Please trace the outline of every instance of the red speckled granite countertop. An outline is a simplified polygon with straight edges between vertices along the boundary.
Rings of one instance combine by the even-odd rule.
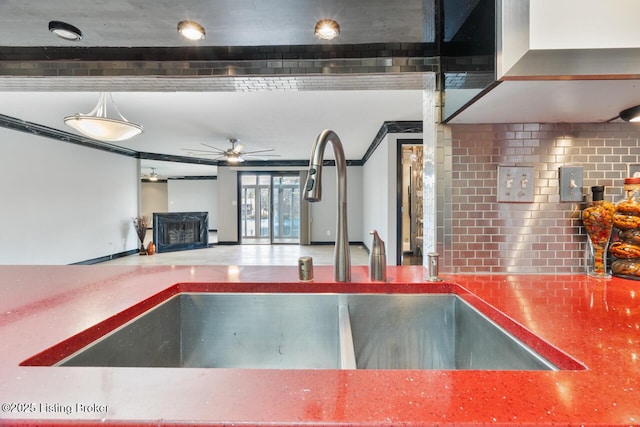
[[[135,267],[99,266],[0,266],[0,425],[78,425],[82,424],[153,425],[197,424],[202,425],[388,425],[393,424],[438,425],[467,423],[561,425],[625,425],[640,424],[640,282],[620,279],[596,280],[583,275],[533,276],[529,275],[443,276],[444,284],[424,283],[422,267],[388,267],[389,283],[370,283],[366,267],[353,267],[352,283],[334,283],[331,267],[316,267],[313,283],[298,283],[296,267],[248,267],[184,266]],[[550,371],[333,370],[282,370],[170,368],[119,368],[20,366],[22,362],[101,322],[116,323],[128,308],[164,295],[187,290],[226,292],[291,292],[398,293],[453,292],[483,308],[486,313],[525,338],[531,332],[588,368]]]

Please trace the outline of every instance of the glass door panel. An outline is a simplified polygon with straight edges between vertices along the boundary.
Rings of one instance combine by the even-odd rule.
[[[270,223],[270,205],[269,201],[270,197],[270,188],[261,186],[259,187],[260,195],[260,238],[265,240],[265,244],[270,242],[270,231],[269,227]]]
[[[240,220],[241,236],[242,243],[270,243],[270,232],[269,228],[270,216],[270,192],[269,177],[267,176],[266,185],[264,177],[254,174],[241,174],[241,186],[240,190],[241,198]]]
[[[241,181],[240,196],[241,200],[240,219],[241,237],[242,243],[262,244],[281,243],[299,243],[300,239],[300,179],[298,174],[278,174],[266,172],[255,174],[241,174]]]
[[[272,223],[273,231],[272,243],[299,243],[300,239],[300,182],[299,175],[274,175],[272,180],[273,198],[272,197],[273,221]]]
[[[255,187],[243,187],[241,190],[241,225],[242,237],[243,239],[248,238],[255,237],[255,216],[256,208]]]

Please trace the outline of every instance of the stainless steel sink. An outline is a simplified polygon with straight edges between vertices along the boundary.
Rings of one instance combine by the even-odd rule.
[[[456,295],[392,295],[388,296],[362,295],[349,300],[349,308],[357,369],[450,369],[501,370],[557,370],[555,366]]]
[[[237,294],[183,293],[170,299],[61,362],[61,366],[168,367],[314,369],[334,369],[345,367],[341,362],[339,310],[336,295],[260,294]],[[349,367],[356,367],[353,361]]]
[[[552,363],[542,357],[459,297],[451,294],[308,294],[182,293],[171,298],[59,362],[58,366],[165,367],[311,369],[448,369],[528,370],[557,369]]]

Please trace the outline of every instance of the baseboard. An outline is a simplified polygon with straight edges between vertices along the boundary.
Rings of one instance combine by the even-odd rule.
[[[334,246],[336,242],[326,241],[313,241],[308,244],[314,247],[314,245],[321,246],[323,245],[328,246]],[[240,245],[241,243],[237,241],[219,241],[215,244],[222,246],[227,245]],[[361,241],[353,241],[348,243],[351,246],[363,246],[368,252],[369,250],[366,245]],[[276,245],[278,244],[273,244]]]
[[[70,264],[71,265],[91,265],[100,263],[105,262],[110,260],[124,257],[132,255],[138,253],[140,249],[135,249],[127,251],[113,254],[97,258],[91,259]]]
[[[314,241],[310,242],[310,245],[319,245],[317,246],[325,245],[329,245],[334,246],[336,242],[328,241]],[[367,246],[361,241],[350,241],[349,244],[351,246],[362,246],[366,249],[368,250]]]

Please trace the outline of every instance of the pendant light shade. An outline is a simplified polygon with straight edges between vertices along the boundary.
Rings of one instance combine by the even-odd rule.
[[[63,122],[85,136],[105,142],[113,142],[127,140],[143,132],[143,127],[137,124],[128,121],[120,112],[113,101],[112,97],[110,93],[101,93],[97,104],[93,110],[86,114],[78,113],[74,115],[65,117]],[[116,115],[115,117],[108,117],[110,107]]]
[[[640,122],[640,105],[639,105],[624,110],[620,112],[619,116],[622,120],[630,122]]]

